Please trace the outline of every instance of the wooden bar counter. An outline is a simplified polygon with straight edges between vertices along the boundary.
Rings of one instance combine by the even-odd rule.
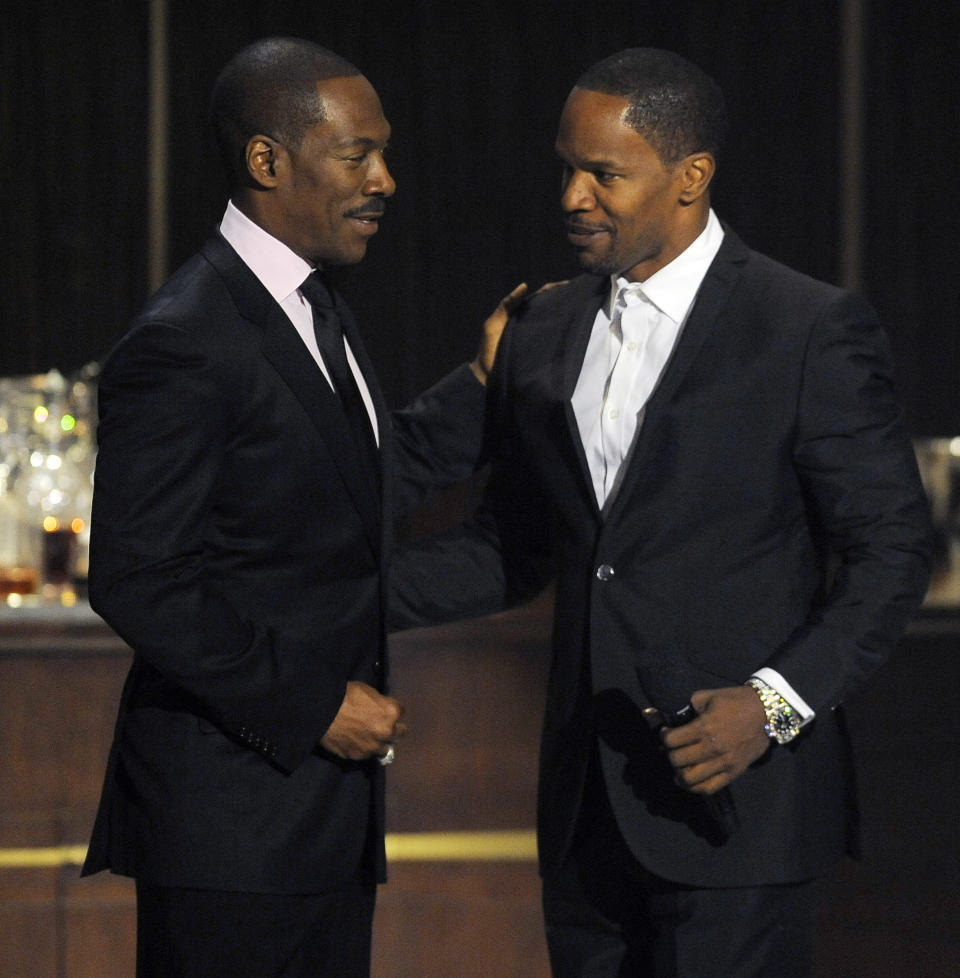
[[[536,761],[547,655],[548,607],[542,603],[521,613],[393,637],[394,692],[406,702],[410,731],[391,770],[388,803],[390,883],[379,892],[373,974],[381,978],[548,976],[533,843]],[[130,660],[130,651],[86,605],[0,608],[0,978],[121,978],[133,975],[135,919],[132,881],[104,874],[79,880],[79,867],[97,803],[120,692]]]

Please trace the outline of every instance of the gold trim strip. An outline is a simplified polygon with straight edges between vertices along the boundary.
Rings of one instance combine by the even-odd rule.
[[[387,834],[386,849],[388,862],[470,861],[536,861],[537,855],[535,831],[529,830],[506,831],[401,833]],[[87,847],[83,845],[24,848],[0,848],[0,868],[51,868],[83,865]]]
[[[73,865],[82,865],[86,855],[87,847],[83,845],[66,846],[39,848],[20,848],[0,849],[0,868],[43,868]]]
[[[524,831],[451,832],[388,834],[386,838],[387,861],[535,861],[537,857],[536,836],[534,830]]]

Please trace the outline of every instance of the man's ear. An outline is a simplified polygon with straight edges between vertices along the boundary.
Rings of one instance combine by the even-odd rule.
[[[716,169],[716,161],[711,153],[703,152],[692,154],[680,162],[680,168],[682,177],[680,199],[681,203],[690,204],[702,197],[708,188]]]
[[[248,173],[254,182],[261,187],[267,188],[276,186],[278,181],[277,172],[278,165],[282,165],[281,158],[284,154],[283,147],[270,137],[260,134],[252,137],[245,146],[245,160]]]

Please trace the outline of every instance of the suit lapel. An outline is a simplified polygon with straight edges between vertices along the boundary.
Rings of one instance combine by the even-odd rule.
[[[609,290],[609,281],[606,277],[583,276],[570,283],[571,294],[565,304],[566,318],[559,324],[564,334],[559,349],[561,356],[560,369],[556,377],[565,398],[568,402],[574,393],[598,310]]]
[[[657,385],[646,405],[643,422],[627,464],[627,471],[606,519],[614,520],[627,499],[639,488],[651,472],[646,459],[655,439],[664,410],[672,401],[684,378],[713,333],[724,328],[729,299],[740,277],[739,266],[749,257],[749,251],[733,233],[727,230],[719,252],[707,272],[687,321]]]
[[[203,253],[219,271],[231,292],[241,315],[260,326],[263,332],[261,351],[299,402],[320,438],[325,442],[338,472],[362,519],[374,550],[379,552],[381,515],[380,496],[359,459],[348,424],[336,396],[287,316],[249,269],[219,234],[203,247]],[[375,404],[381,396],[371,370],[360,364]],[[360,337],[348,336],[360,363]],[[382,434],[390,419],[383,419],[377,404],[378,426]]]
[[[661,378],[648,403],[644,426],[650,421],[655,427],[657,414],[671,399],[708,339],[717,330],[723,327],[728,299],[739,278],[738,265],[747,257],[747,251],[740,241],[728,231],[724,243],[707,272],[685,326]]]
[[[296,397],[324,441],[348,491],[365,522],[372,541],[379,547],[379,498],[365,467],[360,462],[357,446],[338,400],[286,315],[278,306],[264,326],[262,352]]]
[[[595,517],[599,519],[600,511],[573,406],[572,399],[582,367],[586,351],[598,310],[609,290],[609,281],[606,277],[584,276],[571,282],[571,288],[576,290],[565,307],[569,311],[566,320],[562,323],[563,339],[560,345],[554,378],[554,382],[561,392],[566,428],[566,436],[578,461],[581,484]]]

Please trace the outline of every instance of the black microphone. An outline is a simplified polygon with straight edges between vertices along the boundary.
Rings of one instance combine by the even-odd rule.
[[[714,793],[703,796],[707,807],[725,842],[740,827],[733,798],[729,788],[725,787]],[[692,704],[688,703],[676,711],[671,712],[652,708],[644,710],[644,714],[654,726],[680,727],[694,720],[698,715]]]

